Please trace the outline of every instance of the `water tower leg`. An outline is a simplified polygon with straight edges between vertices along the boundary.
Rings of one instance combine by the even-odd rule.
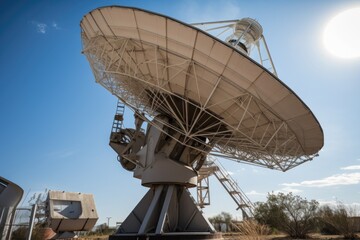
[[[178,185],[157,185],[152,187],[129,215],[121,225],[116,233],[108,238],[109,240],[126,239],[221,239],[221,234],[215,232],[214,228],[202,214],[186,187]]]

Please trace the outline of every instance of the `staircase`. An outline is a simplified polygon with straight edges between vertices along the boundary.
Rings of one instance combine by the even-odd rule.
[[[208,177],[213,174],[219,181],[228,193],[238,206],[237,210],[239,209],[242,211],[243,219],[253,218],[254,214],[253,213],[254,205],[241,189],[237,183],[220,163],[215,159],[211,159],[206,162],[199,172],[199,177],[197,190],[198,194],[198,201],[200,208],[210,204],[210,198],[208,182]]]

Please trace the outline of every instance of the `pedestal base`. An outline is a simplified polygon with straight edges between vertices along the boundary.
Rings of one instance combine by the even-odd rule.
[[[109,237],[110,240],[125,239],[221,239],[221,234],[217,233],[211,224],[202,214],[189,192],[184,186],[176,185],[154,185],[147,193],[138,204],[121,225],[115,234]]]

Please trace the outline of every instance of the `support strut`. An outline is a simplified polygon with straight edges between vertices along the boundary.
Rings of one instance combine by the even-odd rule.
[[[202,214],[189,192],[184,186],[176,185],[158,185],[152,187],[125,220],[114,235],[110,236],[108,240],[129,239],[221,239],[221,234],[216,233],[213,227]]]

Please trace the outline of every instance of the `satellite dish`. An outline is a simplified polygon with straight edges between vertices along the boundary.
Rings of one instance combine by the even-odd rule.
[[[134,177],[141,179],[143,185],[151,188],[114,235],[109,239],[116,239],[126,236],[148,236],[163,235],[169,238],[184,235],[194,239],[217,238],[214,229],[197,208],[187,188],[196,186],[197,172],[209,154],[250,164],[286,171],[315,157],[323,145],[323,133],[319,123],[311,111],[292,90],[277,78],[275,68],[271,72],[262,65],[248,56],[252,45],[257,46],[263,37],[261,25],[251,18],[243,19],[227,24],[235,30],[224,42],[202,30],[169,17],[136,8],[111,6],[96,9],[84,16],[81,22],[83,51],[89,61],[97,82],[117,97],[135,112],[135,126],[130,135],[126,135],[126,131],[113,131],[110,144],[119,155],[123,167],[134,172]],[[146,134],[141,131],[142,121],[148,122]]]

